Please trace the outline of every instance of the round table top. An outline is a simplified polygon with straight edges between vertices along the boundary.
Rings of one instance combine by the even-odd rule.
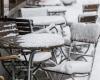
[[[48,33],[40,33],[42,34],[36,33],[28,33],[30,34],[16,36],[14,35],[8,36],[2,39],[0,39],[0,45],[1,43],[0,48],[13,48],[18,49],[16,48],[21,49],[34,49],[49,48],[58,47],[64,45],[64,39],[61,35]]]
[[[43,26],[52,24],[52,23],[56,24],[60,24],[65,23],[65,21],[64,17],[60,16],[35,16],[33,17],[20,17],[23,19],[28,19],[33,20],[33,24],[36,25],[43,25]]]
[[[64,40],[62,36],[57,34],[43,33],[40,34],[36,33],[38,34],[34,33],[29,33],[31,34],[27,34],[20,37],[20,38],[16,41],[20,43],[19,46],[24,47],[37,48],[46,48],[60,46],[64,44]]]

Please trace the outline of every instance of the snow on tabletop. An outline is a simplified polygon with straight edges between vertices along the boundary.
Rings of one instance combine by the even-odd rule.
[[[24,35],[20,38],[19,38],[18,42],[23,42],[19,44],[21,45],[19,46],[26,47],[38,47],[36,48],[40,47],[44,47],[48,48],[49,47],[63,45],[64,43],[64,39],[62,38],[63,37],[57,34],[53,34],[45,33],[37,34],[31,33],[29,34]]]
[[[47,14],[47,9],[45,8],[21,8],[21,11],[22,17],[26,17],[39,16],[46,16]]]

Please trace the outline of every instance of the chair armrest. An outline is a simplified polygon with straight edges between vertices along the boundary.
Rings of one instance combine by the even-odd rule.
[[[18,55],[11,55],[7,56],[2,56],[0,57],[0,61],[7,60],[17,59],[18,57]]]

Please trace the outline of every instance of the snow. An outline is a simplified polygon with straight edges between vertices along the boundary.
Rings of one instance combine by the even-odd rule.
[[[0,32],[4,32],[13,31],[18,30],[15,28],[11,29],[9,29],[1,30]]]
[[[96,12],[86,12],[84,13],[79,15],[80,17],[83,16],[94,16],[99,14]]]
[[[62,35],[62,31],[60,25],[55,25],[54,23],[47,27],[39,30],[33,33],[53,33],[53,34],[59,34],[59,35]],[[67,45],[70,44],[71,32],[70,32],[70,29],[69,26],[67,26],[63,28],[63,38],[64,38],[64,42],[65,42],[65,44],[67,44]],[[57,31],[55,30],[56,27]],[[55,27],[55,28],[52,27]],[[53,28],[53,29],[52,28]],[[58,31],[58,32],[57,32]]]
[[[35,48],[41,47],[45,47],[46,48],[55,46],[59,46],[64,44],[64,39],[62,38],[63,37],[57,34],[53,34],[45,33],[37,34],[31,33],[29,34],[24,35],[20,38],[19,38],[18,42],[23,42],[19,44],[21,45],[19,46],[26,47],[37,47]]]
[[[60,64],[53,67],[46,67],[45,69],[58,72],[69,74],[76,73],[87,73],[91,71],[91,64],[92,66],[91,62],[77,61],[65,61]]]
[[[33,59],[34,62],[38,62],[42,61],[47,60],[50,58],[51,58],[52,54],[51,56],[51,52],[36,52]],[[19,60],[24,61],[25,61],[25,59],[24,55],[20,54],[19,53],[18,58]],[[26,54],[28,55],[25,55],[28,62],[30,55],[31,54]]]
[[[47,9],[45,8],[21,8],[21,11],[22,17],[26,17],[39,16],[47,16]]]
[[[23,19],[28,19],[33,20],[33,24],[36,25],[49,25],[53,23],[57,24],[61,24],[66,22],[65,21],[64,17],[60,16],[36,16],[32,17],[19,17]]]
[[[71,34],[69,26],[67,26],[63,28],[63,35],[65,43],[66,44],[70,44],[71,39],[70,41],[71,38]]]
[[[66,7],[64,6],[47,6],[43,8],[47,8],[48,12],[57,12],[66,11]]]
[[[5,27],[13,27],[17,25],[15,23],[11,23],[7,22],[10,24],[2,26]]]
[[[100,33],[100,25],[99,24],[91,23],[86,24],[84,23],[74,23],[71,27],[72,34],[71,35],[73,40],[86,41],[87,42],[96,43],[97,40]],[[80,28],[80,26],[81,26],[81,27]],[[76,27],[77,27],[77,28],[76,29]]]
[[[19,34],[15,33],[10,33],[7,35],[3,37],[6,37],[17,36]]]
[[[71,23],[76,22],[77,23],[78,22],[78,18],[79,14],[82,14],[82,5],[80,4],[74,4],[71,6],[66,7],[66,9],[67,11],[65,16],[68,23]]]
[[[93,1],[95,0],[77,0],[76,3],[71,5],[72,6],[67,6],[66,9],[67,11],[65,16],[68,23],[74,23],[72,22],[77,23],[78,23],[78,16],[82,14],[83,14],[83,7],[81,6],[88,4],[96,4],[100,3],[100,1],[98,0]],[[91,14],[90,12],[89,14]],[[98,12],[98,14],[99,14],[99,13]]]
[[[94,62],[91,75],[90,78],[90,80],[100,80],[100,74],[99,76],[100,72],[100,40],[99,40],[96,50]]]
[[[62,36],[61,36],[57,34],[53,34],[47,33],[49,34],[45,33],[47,34],[43,33],[41,33],[43,31],[40,31],[41,34],[41,35],[37,33],[38,34],[34,33],[33,35],[33,33],[22,36],[18,42],[24,42],[20,44],[20,46],[27,47],[47,47],[56,46],[64,44],[64,40],[63,40]],[[84,14],[83,11],[83,7],[81,6],[88,4],[100,4],[100,0],[77,0],[75,4],[73,4],[70,6],[66,6],[66,14],[65,16],[68,23],[78,23],[78,17],[79,15],[85,15],[85,16],[97,14],[98,13],[86,13]],[[58,71],[60,71],[66,73],[66,72],[70,74],[74,73],[75,72],[82,72],[80,73],[90,72],[91,68],[91,60],[90,60],[87,62],[79,61],[75,62],[77,61],[71,61],[63,62],[60,64],[54,67],[48,67],[47,69]],[[100,50],[100,39],[99,42],[97,46],[94,62],[91,75],[89,80],[99,80],[100,78],[99,73],[100,75],[100,52],[99,54]],[[65,22],[65,20],[61,18],[53,17],[50,19],[51,18],[42,17],[41,19],[37,17],[31,18],[33,17],[27,18],[25,19],[32,19],[36,25],[42,24],[42,25],[46,24],[47,25],[53,23],[57,24],[60,23]],[[44,3],[41,2],[40,5],[62,5],[60,1],[54,0],[49,0]],[[87,77],[83,78],[78,77],[76,78],[74,79],[76,80],[87,80]],[[89,51],[88,54],[90,54],[92,52],[93,48],[93,46],[92,46]],[[65,39],[69,39],[70,35],[67,36],[69,37],[66,37],[67,34],[65,32],[64,35],[65,33]],[[100,16],[97,20],[97,24],[98,23],[100,22]],[[98,14],[100,14],[100,6],[99,9]],[[52,11],[53,11],[54,7],[53,9],[49,9]],[[71,34],[70,33],[68,30],[68,34]],[[23,60],[23,56],[20,57],[22,57],[21,59]],[[71,79],[65,79],[68,80],[73,80]],[[29,55],[26,56],[29,58]],[[70,1],[72,0],[68,0],[68,2]],[[60,7],[59,9],[56,11],[59,11]],[[43,30],[44,32],[47,30]],[[25,18],[25,17],[26,16],[22,17]],[[34,59],[35,61],[35,58]]]
[[[66,64],[65,68],[68,74],[69,72],[69,74],[76,73],[87,73],[91,71],[91,62],[79,61],[67,61]]]

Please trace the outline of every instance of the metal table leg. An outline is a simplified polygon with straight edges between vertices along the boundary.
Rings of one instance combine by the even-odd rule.
[[[33,59],[35,52],[34,50],[30,55],[28,67],[28,80],[32,80],[32,71],[31,70]]]

